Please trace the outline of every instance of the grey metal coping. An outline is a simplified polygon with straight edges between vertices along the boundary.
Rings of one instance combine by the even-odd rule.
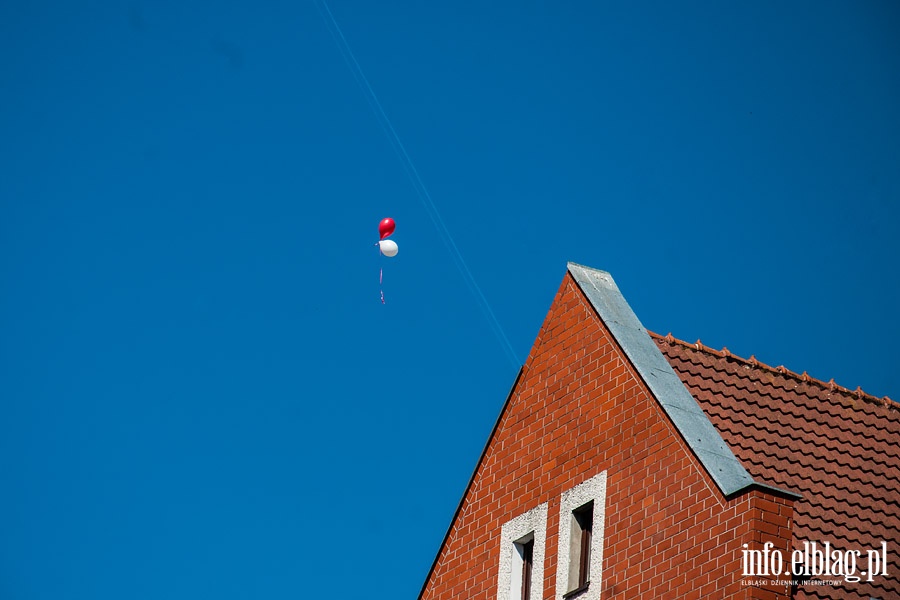
[[[626,301],[609,273],[569,262],[568,270],[580,288],[676,428],[724,495],[728,497],[752,487],[761,488],[800,499],[798,494],[755,481],[739,461],[663,355]]]

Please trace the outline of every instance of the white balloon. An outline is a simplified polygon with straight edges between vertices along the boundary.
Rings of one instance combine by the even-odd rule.
[[[383,254],[388,257],[393,257],[397,255],[399,249],[397,244],[392,240],[386,239],[379,242],[380,249]]]

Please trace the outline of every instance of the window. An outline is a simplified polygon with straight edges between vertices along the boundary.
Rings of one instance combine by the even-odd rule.
[[[501,531],[500,563],[498,577],[498,600],[541,600],[543,592],[543,562],[545,549],[547,510],[547,504],[544,503],[504,524]]]
[[[572,511],[571,522],[568,590],[570,591],[582,588],[590,582],[590,556],[593,521],[593,500],[584,505]]]
[[[509,600],[530,600],[532,587],[533,575],[534,532],[530,532],[522,539],[514,543],[513,569],[510,588]]]
[[[532,539],[520,545],[523,561],[521,591],[521,600],[530,600],[533,569],[533,557],[534,541],[532,535]]]
[[[598,600],[600,596],[600,579],[602,572],[603,528],[605,512],[606,473],[603,472],[564,492],[560,500],[559,539],[555,600]]]

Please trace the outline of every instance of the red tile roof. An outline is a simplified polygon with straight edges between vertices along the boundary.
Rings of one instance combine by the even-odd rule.
[[[843,587],[800,587],[796,598],[836,598],[853,597],[900,598],[900,578],[898,574],[898,554],[900,550],[900,405],[888,398],[875,398],[858,389],[854,391],[789,371],[783,367],[773,368],[754,359],[739,358],[725,349],[718,352],[698,342],[693,344],[651,333],[656,344],[746,469],[758,481],[801,494],[803,498],[795,503],[794,546],[804,541],[831,542],[833,548],[862,551],[880,548],[881,541],[888,541],[889,575],[868,583],[848,583]]]

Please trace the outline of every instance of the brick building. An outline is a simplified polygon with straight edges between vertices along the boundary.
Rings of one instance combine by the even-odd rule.
[[[900,599],[897,555],[900,538],[900,412],[896,403],[734,355],[645,331],[608,274],[572,263],[489,438],[419,595],[420,600],[580,600],[654,598],[855,598]]]

